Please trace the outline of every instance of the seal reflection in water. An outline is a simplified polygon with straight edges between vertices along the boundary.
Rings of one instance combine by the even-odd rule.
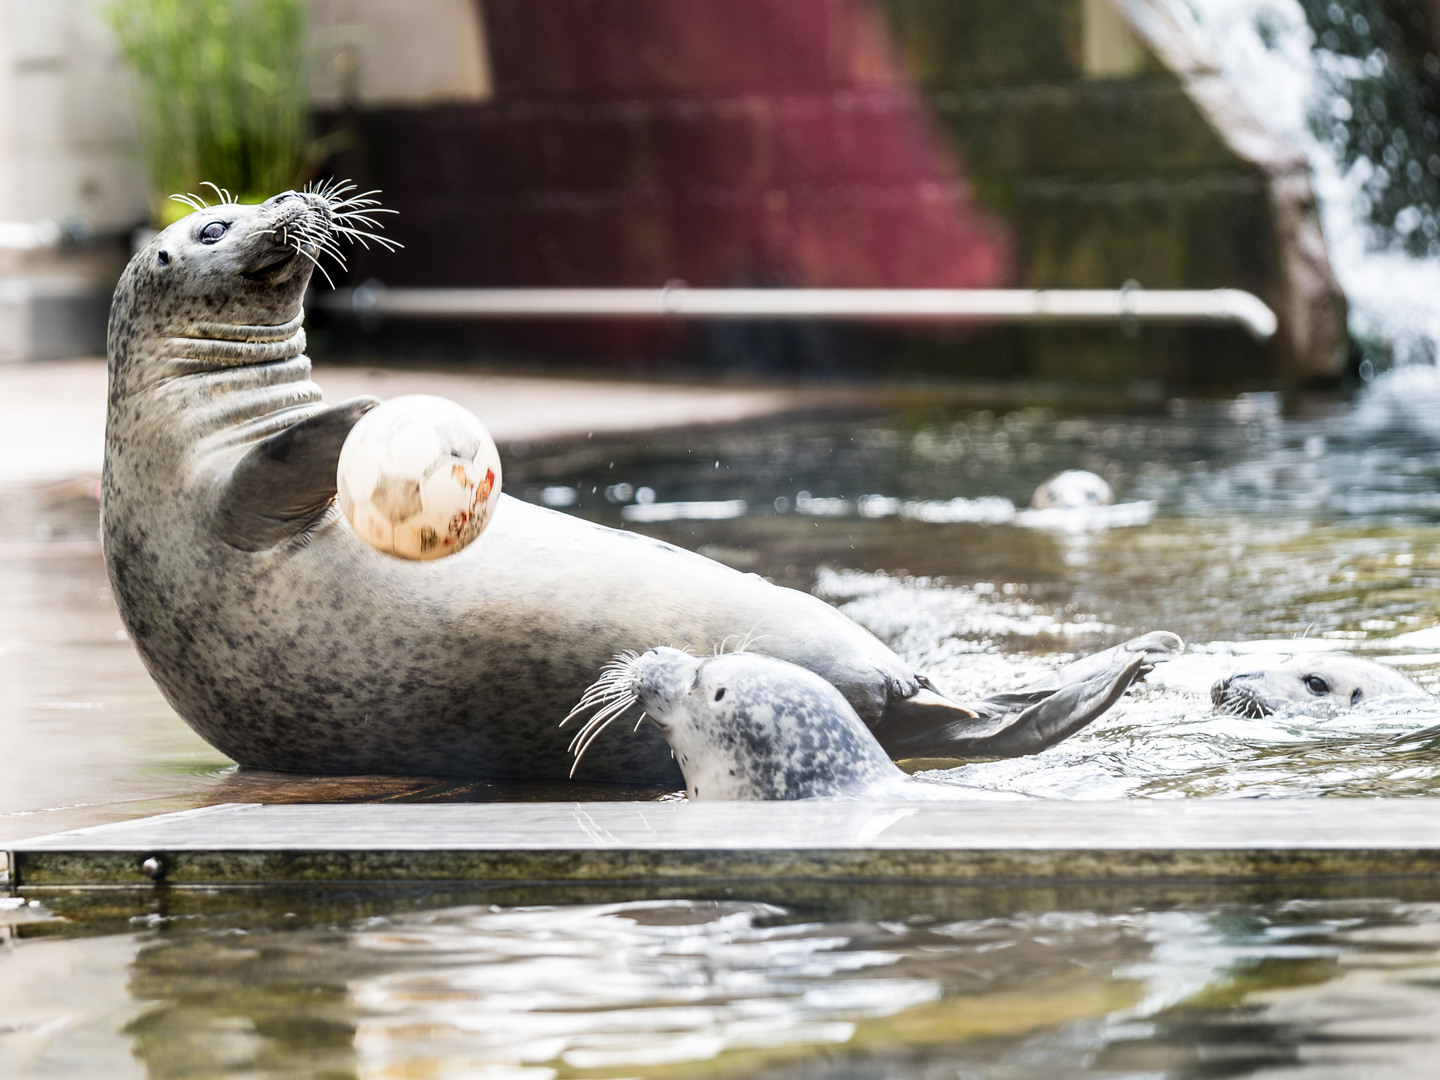
[[[287,192],[258,205],[206,205],[156,235],[129,263],[116,289],[109,327],[109,386],[102,510],[105,556],[121,617],[143,661],[178,714],[213,745],[243,765],[283,770],[545,777],[567,776],[572,764],[558,722],[611,656],[664,641],[699,644],[754,634],[759,651],[799,665],[832,685],[894,757],[1011,756],[1038,752],[1082,727],[1112,704],[1126,683],[1083,681],[1078,690],[1013,695],[971,708],[948,699],[879,641],[822,601],[635,533],[612,530],[502,495],[486,532],[462,552],[429,564],[396,559],[365,544],[335,506],[337,458],[349,431],[374,398],[324,405],[305,354],[302,302],[314,266],[344,238],[370,238],[374,206],[333,185],[321,191]],[[585,758],[586,778],[673,785],[681,778],[657,730],[609,742]],[[1165,655],[1178,639],[1158,634],[1147,649]]]
[[[1435,702],[1435,697],[1407,676],[1391,667],[1341,651],[1302,656],[1268,666],[1232,674],[1218,680],[1211,686],[1212,703],[1223,712],[1254,718],[1280,713],[1326,717],[1378,701],[1411,702]]]
[[[647,720],[662,733],[682,771],[691,800],[787,800],[821,798],[937,800],[996,797],[991,793],[912,778],[899,769],[868,727],[833,686],[807,670],[773,658],[744,652],[698,658],[679,649],[659,647],[640,655],[630,653],[612,660],[566,720],[592,713],[570,743],[578,763],[606,726],[638,705],[642,710],[636,728]],[[1093,694],[1103,685],[1117,698],[1149,664],[1144,650],[1128,643],[1056,673],[1062,689],[1039,691],[1050,695]]]

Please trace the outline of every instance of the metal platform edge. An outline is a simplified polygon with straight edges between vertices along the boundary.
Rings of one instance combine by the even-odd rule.
[[[734,882],[792,880],[982,884],[989,882],[1110,883],[1234,882],[1350,878],[1387,879],[1440,877],[1440,800],[1307,800],[1259,805],[1172,803],[793,804],[500,804],[271,806],[228,804],[12,842],[7,853],[7,887],[149,886],[202,887],[271,884],[448,883],[493,884]]]

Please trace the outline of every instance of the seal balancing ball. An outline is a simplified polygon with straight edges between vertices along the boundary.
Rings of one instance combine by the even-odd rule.
[[[339,505],[357,534],[375,548],[407,559],[430,560],[460,552],[488,525],[501,491],[501,464],[495,442],[475,415],[452,401],[432,395],[404,395],[383,403],[364,415],[352,428],[342,447],[336,468]]]

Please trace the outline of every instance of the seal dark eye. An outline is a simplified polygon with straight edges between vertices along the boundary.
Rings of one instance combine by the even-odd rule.
[[[167,250],[161,249],[157,254],[157,261],[162,266],[168,266],[170,262],[170,256]]]
[[[204,227],[200,235],[201,241],[208,244],[212,244],[217,242],[224,236],[227,231],[227,227],[224,223],[218,222],[211,222]]]
[[[1350,703],[1353,706],[1359,703],[1362,697],[1362,690],[1358,686],[1353,692],[1351,696]]]
[[[718,702],[723,698],[726,692],[726,689],[722,687],[715,692],[714,701]]]
[[[1324,696],[1330,692],[1330,686],[1324,678],[1318,675],[1313,674],[1304,677],[1303,682],[1310,691],[1317,696]]]

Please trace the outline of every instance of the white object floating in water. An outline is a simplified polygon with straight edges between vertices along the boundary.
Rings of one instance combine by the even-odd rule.
[[[1070,509],[1113,505],[1115,500],[1113,491],[1108,483],[1098,474],[1083,470],[1067,470],[1052,476],[1037,487],[1030,503],[1031,508],[1037,510],[1061,508]]]
[[[641,523],[683,520],[727,520],[743,516],[748,508],[746,501],[745,500],[701,501],[635,504],[622,507],[621,516],[624,521]]]
[[[480,420],[459,404],[431,395],[404,395],[383,403],[360,418],[344,442],[336,469],[340,507],[360,538],[380,550],[407,559],[428,560],[456,553],[473,541],[490,521],[501,490],[501,463],[496,445]]]
[[[1024,528],[1045,529],[1069,532],[1081,532],[1120,527],[1143,526],[1152,521],[1157,505],[1153,499],[1112,505],[1068,508],[1029,509],[1018,512],[1014,518],[1014,523]]]

